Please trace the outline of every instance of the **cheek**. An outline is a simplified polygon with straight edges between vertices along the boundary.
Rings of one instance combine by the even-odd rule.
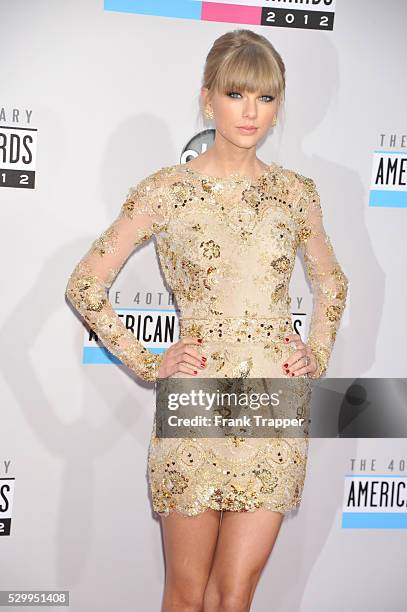
[[[240,116],[239,111],[237,105],[221,105],[217,110],[216,116],[217,124],[222,130],[227,131],[233,129],[238,123]]]
[[[262,127],[267,128],[265,127],[270,126],[276,113],[275,109],[270,105],[270,107],[262,109],[262,111],[260,114],[260,120]]]

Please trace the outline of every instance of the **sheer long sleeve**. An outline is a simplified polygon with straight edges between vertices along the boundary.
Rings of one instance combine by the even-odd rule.
[[[89,250],[78,263],[69,278],[65,293],[69,301],[82,316],[108,350],[140,377],[147,381],[155,381],[164,354],[154,354],[145,348],[142,344],[124,324],[112,307],[107,292],[126,261],[135,248],[163,229],[168,221],[170,208],[167,192],[161,182],[163,171],[159,170],[141,181],[136,186],[131,187],[117,217],[112,223],[92,244]]]
[[[300,176],[302,183],[303,193],[300,202],[301,206],[300,211],[298,234],[298,243],[304,257],[304,261],[313,292],[313,308],[307,342],[317,359],[318,369],[314,374],[309,374],[310,378],[318,378],[326,372],[333,347],[346,302],[348,290],[348,280],[337,260],[329,237],[325,231],[323,223],[323,218],[319,195],[315,183],[312,179]]]

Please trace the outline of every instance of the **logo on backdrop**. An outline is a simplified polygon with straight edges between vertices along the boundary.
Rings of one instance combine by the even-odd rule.
[[[407,488],[406,459],[390,458],[386,464],[376,466],[376,459],[350,459],[351,473],[345,475],[342,523],[342,528],[390,528],[407,529]]]
[[[21,109],[15,108],[7,110],[3,107],[0,107],[0,187],[24,188],[33,189],[35,185],[36,151],[37,139],[37,128],[30,127],[32,111],[27,109]]]
[[[191,138],[185,146],[182,151],[181,156],[180,163],[185,163],[196,157],[201,154],[206,152],[209,147],[214,143],[215,137],[215,129],[208,129],[200,132]]]
[[[11,460],[4,460],[0,462],[0,536],[8,536],[11,532],[11,524],[15,478],[10,475],[10,468]]]
[[[336,0],[224,0],[220,2],[213,0],[184,0],[180,2],[151,2],[151,0],[140,0],[131,4],[126,0],[105,0],[104,5],[105,10],[161,16],[238,24],[271,26],[301,29],[328,30],[333,30]]]
[[[379,149],[375,150],[373,154],[373,163],[369,201],[369,206],[374,207],[407,207],[407,161],[406,136],[394,134],[381,134],[379,137]]]
[[[176,308],[172,307],[167,309],[147,305],[152,303],[152,293],[148,292],[144,307],[112,307],[125,326],[146,349],[155,354],[161,353],[171,346],[179,338],[179,326]],[[85,328],[84,335],[83,357],[81,361],[85,364],[118,364],[122,363],[98,340],[97,335],[91,330]],[[115,290],[116,302],[129,304],[139,299],[117,298],[124,292]],[[162,292],[157,292],[157,304],[159,304],[163,296]],[[110,293],[114,292],[112,287]],[[169,297],[169,302],[173,301]]]

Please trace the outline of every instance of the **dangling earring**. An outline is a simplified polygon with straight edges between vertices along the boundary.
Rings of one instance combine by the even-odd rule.
[[[275,127],[277,122],[276,118],[275,116],[272,123],[272,127]]]
[[[207,118],[212,119],[214,118],[214,115],[213,110],[209,109],[209,107],[207,107],[204,112]]]

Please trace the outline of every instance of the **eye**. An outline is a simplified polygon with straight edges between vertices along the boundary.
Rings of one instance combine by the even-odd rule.
[[[262,95],[264,96],[260,96],[260,98],[264,98],[267,103],[272,102],[274,99],[274,97],[270,95]],[[235,96],[240,96],[242,95],[238,92],[230,91],[232,92],[227,92],[227,96],[231,97],[236,99]]]

